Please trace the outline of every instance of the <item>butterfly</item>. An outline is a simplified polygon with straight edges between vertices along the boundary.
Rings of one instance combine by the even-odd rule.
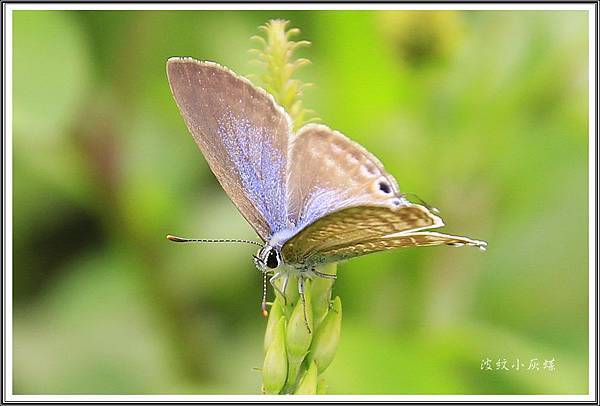
[[[262,243],[244,240],[192,240],[168,235],[169,240],[180,242],[246,242],[261,246],[254,258],[255,265],[281,294],[274,282],[283,277],[285,286],[290,275],[297,275],[300,295],[304,298],[304,281],[313,277],[336,278],[318,271],[320,265],[349,259],[371,253],[405,247],[433,246],[438,245],[487,247],[487,242],[431,231],[444,225],[442,219],[427,205],[410,202],[400,190],[396,179],[386,171],[380,161],[363,147],[339,132],[320,124],[306,124],[294,134],[290,117],[270,94],[220,64],[176,57],[167,61],[167,75],[172,93],[184,121],[218,181],[239,211],[260,237]],[[266,305],[263,294],[263,314]]]

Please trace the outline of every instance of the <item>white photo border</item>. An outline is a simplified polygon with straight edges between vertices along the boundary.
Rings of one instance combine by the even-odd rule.
[[[598,404],[598,276],[596,272],[598,268],[598,137],[598,3],[594,1],[582,2],[507,2],[486,3],[448,2],[429,2],[399,3],[393,2],[359,3],[326,2],[254,3],[249,2],[225,3],[193,3],[181,2],[172,4],[151,2],[120,3],[116,2],[78,3],[39,3],[2,1],[3,40],[2,44],[3,74],[3,218],[2,341],[3,360],[2,371],[2,403],[90,403],[94,404],[115,403],[135,403],[152,404],[209,402],[214,403],[270,403],[274,402],[299,403],[315,402],[348,403],[396,403],[400,402],[421,403],[577,403]],[[263,395],[13,395],[12,369],[13,365],[12,351],[12,187],[12,14],[14,10],[238,10],[242,11],[249,10],[580,10],[588,12],[589,35],[589,135],[589,266],[589,393],[585,395],[326,395],[286,397]]]

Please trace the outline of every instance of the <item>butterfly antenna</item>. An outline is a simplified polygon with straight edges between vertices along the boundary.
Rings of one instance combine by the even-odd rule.
[[[262,247],[264,245],[256,241],[241,239],[189,239],[175,236],[171,235],[167,235],[166,237],[169,241],[181,243],[239,243],[243,243],[255,245]]]
[[[428,209],[435,214],[439,214],[440,213],[439,209],[436,208],[430,205],[414,193],[409,192],[407,193],[403,193],[404,196],[410,196],[416,199],[417,201]]]
[[[267,294],[267,272],[263,272],[263,292],[261,306],[261,312],[264,317],[267,317],[268,315],[266,298]]]

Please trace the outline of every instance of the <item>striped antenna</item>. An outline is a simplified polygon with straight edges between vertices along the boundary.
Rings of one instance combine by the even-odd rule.
[[[243,243],[255,245],[262,247],[264,245],[256,241],[241,239],[191,239],[179,237],[171,235],[167,235],[166,237],[169,241],[181,243]]]
[[[266,318],[269,314],[267,310],[267,303],[266,299],[267,293],[267,272],[263,272],[263,292],[261,306],[261,314]]]
[[[400,193],[406,197],[407,196],[411,196],[415,198],[421,204],[435,214],[439,214],[439,209],[436,208],[430,205],[414,193],[408,192],[404,193]]]

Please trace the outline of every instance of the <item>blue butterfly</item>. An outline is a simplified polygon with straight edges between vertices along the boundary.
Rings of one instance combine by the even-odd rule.
[[[300,294],[304,299],[304,279],[316,277],[335,278],[317,270],[321,265],[375,252],[403,247],[443,245],[487,247],[487,242],[427,230],[444,226],[442,220],[428,205],[412,203],[401,193],[394,177],[385,171],[381,162],[364,148],[342,134],[323,125],[307,124],[294,134],[290,117],[271,95],[226,68],[211,62],[202,62],[189,58],[170,58],[167,64],[168,79],[175,100],[190,132],[220,184],[243,216],[258,234],[263,243],[240,240],[262,246],[253,260],[263,275],[271,275],[271,283],[282,277],[286,286],[289,275],[297,275]],[[210,242],[216,240],[192,240],[169,236],[170,240],[180,242],[199,241]]]

